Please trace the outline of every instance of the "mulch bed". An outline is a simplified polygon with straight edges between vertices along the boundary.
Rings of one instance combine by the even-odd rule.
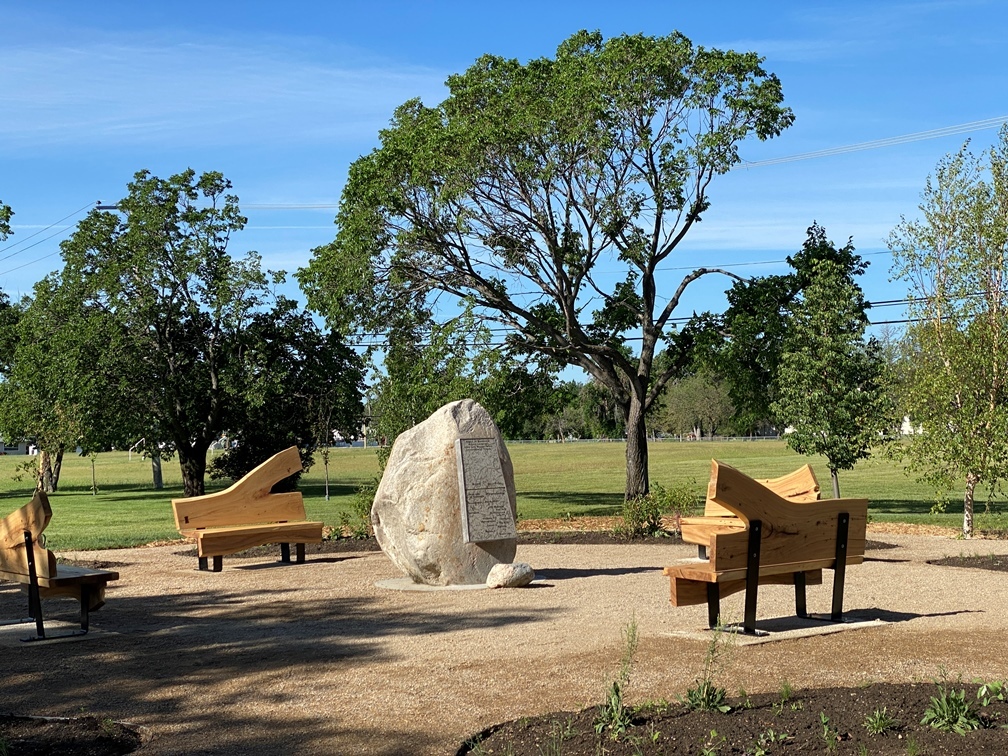
[[[782,692],[729,699],[730,712],[690,710],[681,702],[652,704],[633,713],[630,727],[616,738],[610,730],[596,731],[599,709],[592,708],[577,712],[561,712],[504,723],[475,735],[460,746],[456,756],[511,754],[562,754],[566,756],[678,755],[779,754],[922,754],[1004,754],[1008,749],[1008,702],[993,700],[985,708],[976,699],[977,684],[949,684],[945,692],[956,694],[961,691],[979,728],[962,734],[941,731],[921,722],[933,698],[942,693],[935,683],[921,684],[877,684],[860,688],[833,688]],[[893,722],[880,734],[870,734],[865,721],[883,711]]]
[[[142,745],[142,736],[137,728],[91,716],[84,716],[69,718],[42,718],[5,715],[0,715],[0,754],[16,756],[117,756],[134,752]]]

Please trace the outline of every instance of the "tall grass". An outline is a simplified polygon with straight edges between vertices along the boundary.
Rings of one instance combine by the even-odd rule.
[[[95,549],[132,546],[177,538],[169,499],[183,495],[177,459],[163,462],[164,490],[153,491],[150,461],[124,452],[107,452],[94,457],[94,476],[98,492],[92,492],[92,458],[68,455],[64,460],[59,489],[50,499],[55,514],[46,532],[50,547],[56,550]],[[619,442],[601,443],[580,442],[564,444],[511,444],[520,519],[618,514],[625,483],[625,445]],[[823,459],[799,457],[781,441],[742,441],[686,442],[665,441],[650,444],[650,480],[668,487],[692,480],[700,493],[705,490],[713,457],[756,477],[775,477],[810,461],[828,497],[830,475]],[[906,475],[896,463],[875,457],[840,475],[841,495],[870,499],[870,516],[877,521],[896,521],[960,527],[962,506],[953,498],[946,514],[930,515],[934,492]],[[321,458],[302,479],[301,487],[308,516],[337,527],[342,513],[351,511],[353,495],[359,486],[379,476],[375,449],[340,448],[330,451],[329,501],[325,500],[325,477]],[[19,467],[33,458],[10,455],[0,457],[0,514],[6,514],[27,501],[33,493],[33,478]],[[993,503],[993,515],[979,515],[980,528],[1008,528],[1008,507],[1002,498]],[[230,482],[207,480],[207,491],[221,490]]]

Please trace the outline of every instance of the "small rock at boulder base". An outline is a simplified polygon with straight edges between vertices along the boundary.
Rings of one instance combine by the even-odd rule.
[[[487,577],[486,584],[488,588],[515,588],[524,587],[530,584],[536,576],[533,569],[528,563],[512,563],[508,564],[499,564],[492,567]]]
[[[457,439],[495,439],[500,465],[499,481],[502,475],[511,517],[516,521],[516,503],[513,466],[501,434],[487,411],[475,401],[467,399],[448,404],[435,411],[428,419],[399,435],[395,440],[371,509],[371,519],[378,545],[394,564],[417,583],[438,586],[483,584],[493,565],[512,562],[516,552],[515,537],[467,543],[464,538],[456,446]]]

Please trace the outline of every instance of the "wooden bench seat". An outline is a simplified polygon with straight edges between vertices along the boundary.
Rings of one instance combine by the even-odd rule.
[[[106,585],[119,577],[117,572],[57,563],[55,555],[44,546],[43,531],[53,517],[51,507],[45,492],[37,491],[29,503],[0,520],[0,579],[21,584],[28,593],[28,617],[36,626],[36,636],[25,640],[38,640],[60,636],[46,635],[40,598],[63,597],[77,598],[80,608],[80,630],[62,635],[77,635],[87,633],[89,628],[89,613],[104,605]]]
[[[832,621],[842,620],[842,598],[846,565],[863,562],[867,508],[867,499],[813,500],[811,489],[794,498],[788,498],[771,489],[768,483],[755,480],[713,459],[708,498],[712,504],[729,512],[728,517],[692,518],[696,520],[718,519],[726,522],[705,522],[689,533],[691,541],[699,546],[699,558],[679,561],[663,570],[670,579],[670,600],[675,607],[708,603],[708,624],[714,628],[720,619],[719,598],[743,590],[747,593],[743,631],[754,634],[758,585],[793,584],[795,589],[796,614],[807,617],[805,594],[806,585],[822,584],[822,569],[834,569]]]
[[[171,500],[177,528],[182,535],[193,538],[196,543],[199,570],[208,570],[208,558],[213,558],[213,571],[222,571],[222,556],[233,554],[255,546],[278,543],[281,547],[281,561],[290,562],[290,543],[295,544],[297,562],[305,562],[305,543],[321,543],[324,524],[320,521],[307,521],[301,492],[271,493],[272,486],[303,468],[297,447],[290,447],[268,459],[225,490],[207,495]]]

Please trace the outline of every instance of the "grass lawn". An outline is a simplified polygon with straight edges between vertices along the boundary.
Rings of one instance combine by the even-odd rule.
[[[50,497],[55,516],[46,531],[50,548],[61,550],[124,547],[177,538],[169,500],[182,495],[181,480],[177,459],[163,462],[164,491],[152,490],[150,462],[124,452],[107,452],[94,458],[94,475],[98,493],[92,493],[92,458],[69,455],[64,459],[58,492]],[[603,443],[582,442],[566,444],[509,444],[514,466],[520,519],[617,514],[622,500],[625,472],[625,445],[619,442]],[[663,441],[649,445],[651,481],[666,486],[683,481],[694,481],[698,495],[705,491],[712,456],[756,477],[775,477],[811,460],[825,496],[830,496],[829,472],[822,459],[800,457],[779,441],[687,442]],[[960,492],[953,492],[947,514],[930,515],[934,492],[906,475],[897,464],[880,458],[860,462],[855,469],[839,475],[842,495],[870,499],[869,515],[876,521],[896,521],[961,527]],[[336,527],[343,512],[350,512],[356,488],[379,475],[374,449],[338,448],[330,451],[329,500],[325,499],[325,471],[319,458],[301,484],[308,516]],[[29,457],[10,455],[0,457],[0,507],[4,515],[25,503],[32,494],[32,478],[20,469]],[[979,493],[977,526],[982,529],[1008,529],[1008,507],[1003,499],[993,502],[991,515],[982,514],[985,494]],[[223,489],[230,482],[206,480],[208,491]]]

